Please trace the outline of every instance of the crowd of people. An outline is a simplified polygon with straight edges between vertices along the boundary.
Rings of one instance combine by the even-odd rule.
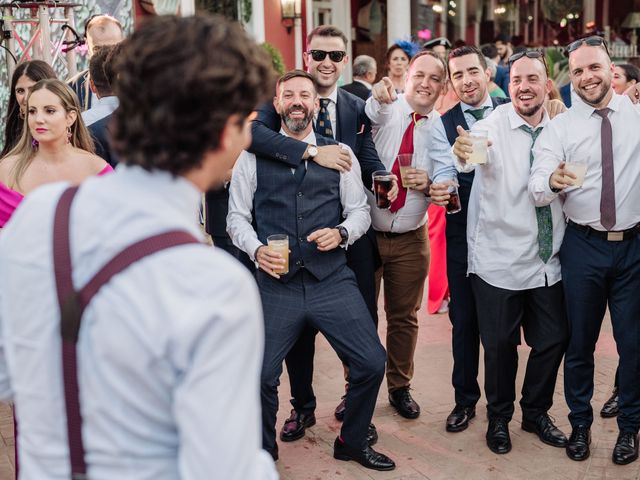
[[[63,83],[44,61],[23,62],[14,72],[0,166],[0,399],[15,405],[17,470],[23,479],[114,478],[277,479],[278,443],[297,441],[316,423],[313,381],[316,334],[321,331],[342,362],[345,390],[333,413],[343,424],[333,446],[333,458],[381,471],[395,469],[394,459],[372,447],[385,439],[373,421],[378,393],[385,377],[389,404],[409,422],[422,412],[412,393],[419,314],[428,284],[428,311],[448,314],[452,325],[452,408],[443,425],[447,432],[463,432],[474,418],[481,393],[478,374],[482,344],[488,422],[486,445],[496,455],[511,451],[509,425],[515,413],[516,378],[521,330],[530,349],[520,401],[523,429],[580,462],[590,455],[595,344],[608,306],[620,360],[612,395],[600,414],[617,417],[619,433],[611,459],[621,466],[637,460],[640,423],[640,334],[635,327],[640,304],[640,193],[634,184],[640,176],[640,87],[637,67],[612,64],[605,40],[595,35],[568,44],[571,107],[557,97],[543,51],[513,48],[501,38],[482,48],[435,39],[420,49],[400,41],[389,48],[381,76],[375,59],[365,54],[353,59],[354,82],[338,87],[348,59],[346,35],[333,25],[319,25],[308,34],[303,70],[291,70],[276,80],[268,57],[238,25],[217,17],[159,17],[145,22],[126,40],[118,19],[101,14],[85,24],[91,58],[88,70]],[[572,431],[567,437],[548,414],[563,358],[565,395]],[[292,410],[278,430],[278,391],[284,363],[288,371]],[[384,343],[378,333],[378,299],[382,293],[386,326]],[[205,228],[215,247],[206,244],[199,222],[204,194]]]

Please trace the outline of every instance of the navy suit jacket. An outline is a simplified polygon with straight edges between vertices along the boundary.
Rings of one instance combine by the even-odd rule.
[[[360,82],[356,81],[339,87],[350,93],[357,96],[365,101],[371,96],[371,90],[367,86]]]
[[[370,121],[364,112],[365,102],[361,99],[338,87],[337,94],[337,111],[336,140],[347,145],[352,149],[360,164],[362,173],[362,180],[366,188],[370,189],[372,185],[372,172],[385,169],[379,158],[372,139]],[[294,168],[298,166],[307,147],[307,143],[280,134],[281,119],[270,101],[262,105],[258,110],[258,115],[252,126],[253,139],[249,151],[259,156],[264,156],[279,160]]]
[[[118,162],[117,158],[111,150],[109,138],[110,136],[110,121],[113,114],[111,114],[87,127],[95,143],[95,153],[106,161],[114,168],[115,168]]]

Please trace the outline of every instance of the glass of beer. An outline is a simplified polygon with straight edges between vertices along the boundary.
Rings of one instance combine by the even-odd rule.
[[[467,162],[470,164],[487,164],[488,136],[488,131],[484,130],[468,131],[472,144],[472,148],[473,150]]]
[[[442,183],[448,186],[447,190],[450,196],[447,204],[445,207],[447,214],[453,214],[457,213],[461,211],[461,202],[459,197],[458,188],[458,183],[454,180],[450,180]]]
[[[565,169],[570,172],[574,174],[577,178],[573,181],[573,187],[582,188],[587,169],[588,160],[576,160],[565,163]]]
[[[399,166],[402,186],[407,189],[416,187],[416,184],[409,181],[407,177],[409,171],[413,168],[412,164],[413,158],[413,154],[398,154],[397,159]]]
[[[289,271],[289,240],[287,234],[275,234],[267,237],[267,241],[268,247],[272,252],[278,253],[284,258],[285,262],[281,269],[274,270],[274,272],[281,275],[286,275]]]
[[[376,206],[381,209],[387,209],[391,207],[391,202],[388,198],[388,193],[391,189],[393,184],[393,175],[390,171],[379,170],[381,171],[376,171],[372,174],[373,186],[376,202]]]

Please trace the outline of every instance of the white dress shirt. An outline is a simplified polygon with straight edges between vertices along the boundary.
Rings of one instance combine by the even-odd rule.
[[[514,110],[513,103],[498,106],[490,116],[476,123],[472,130],[488,130],[492,145],[488,150],[488,163],[483,165],[467,165],[466,171],[476,170],[470,197],[467,221],[468,273],[474,273],[493,286],[510,290],[520,290],[536,288],[554,284],[562,279],[558,254],[564,234],[565,222],[560,201],[551,203],[553,230],[552,255],[546,264],[540,259],[537,236],[538,228],[535,207],[527,192],[530,169],[530,151],[533,137],[519,128],[523,125],[530,126]],[[549,119],[545,112],[541,123],[534,130],[541,127],[548,128]],[[456,159],[456,167],[461,166]]]
[[[401,145],[402,139],[406,130],[412,121],[413,110],[406,100],[403,94],[399,94],[397,100],[390,104],[381,104],[372,97],[366,101],[365,112],[372,122],[372,136],[380,159],[387,170],[391,171]],[[401,209],[394,213],[387,209],[377,209],[374,192],[367,191],[367,199],[371,207],[372,224],[375,230],[385,232],[403,233],[415,230],[427,222],[427,210],[429,203],[428,199],[423,192],[408,189],[405,204]],[[414,129],[414,167],[426,171],[431,179],[433,175],[433,166],[427,154],[427,150],[429,135],[432,126],[439,121],[440,114],[432,109],[427,118],[419,120]]]
[[[602,118],[596,114],[594,108],[579,99],[574,102],[568,111],[555,117],[539,137],[534,150],[535,159],[529,184],[529,191],[537,205],[546,205],[559,195],[552,193],[549,184],[549,178],[560,162],[587,161],[587,170],[582,188],[574,187],[567,188],[560,195],[564,197],[564,213],[571,221],[602,231],[606,230],[600,222],[600,205],[602,186],[601,147],[601,132]],[[640,178],[640,105],[634,105],[628,97],[614,94],[608,106],[612,110],[608,117],[612,125],[616,213],[616,222],[612,230],[617,231],[631,228],[640,222],[640,189],[638,185]]]
[[[81,113],[82,119],[87,127],[113,113],[119,107],[119,99],[114,95],[100,98],[101,99],[96,98],[92,100],[92,107],[89,109]]]
[[[244,150],[235,164],[229,189],[229,209],[227,219],[227,231],[235,246],[247,253],[251,259],[255,261],[254,253],[259,247],[264,245],[258,238],[257,234],[252,224],[253,214],[253,200],[258,184],[257,179],[256,156]],[[346,245],[351,245],[367,231],[371,222],[361,177],[361,172],[359,164],[354,154],[348,146],[340,144],[343,148],[348,149],[352,160],[352,170],[340,174],[340,199],[343,209],[344,221],[338,225],[345,227],[349,236]],[[316,137],[313,131],[301,141],[316,146]],[[306,236],[313,232],[300,232]],[[325,227],[333,228],[337,225],[326,225]],[[292,176],[292,182],[295,170],[291,168]],[[282,136],[287,134],[281,129]]]
[[[434,169],[433,181],[437,183],[456,178],[456,170],[454,166],[455,159],[452,151],[452,147],[448,139],[444,125],[441,119],[434,123],[431,131],[428,149],[428,154]],[[472,106],[460,101],[460,103],[468,128],[472,128],[476,121],[475,117],[467,111],[480,108],[485,108],[484,118],[487,118],[493,110],[493,104],[490,96],[487,94],[486,98],[480,106]]]
[[[272,459],[261,448],[259,383],[263,346],[263,322],[258,289],[248,272],[226,252],[204,245],[184,245],[153,254],[118,274],[98,292],[85,311],[78,345],[78,371],[84,442],[89,476],[92,480],[146,480],[277,479]],[[21,480],[68,480],[70,476],[62,374],[59,310],[52,261],[52,227],[55,204],[66,184],[49,184],[29,194],[0,235],[0,399],[16,401]],[[120,164],[114,174],[86,179],[72,206],[70,237],[74,287],[78,289],[123,248],[139,240],[164,231],[178,229],[203,237],[196,220],[202,193],[182,177]]]

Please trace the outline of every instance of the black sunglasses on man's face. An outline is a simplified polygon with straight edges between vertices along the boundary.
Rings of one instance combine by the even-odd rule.
[[[311,55],[311,56],[314,61],[319,62],[324,61],[324,60],[328,54],[330,59],[333,62],[338,63],[342,61],[346,55],[346,51],[335,51],[313,50],[308,51]]]

